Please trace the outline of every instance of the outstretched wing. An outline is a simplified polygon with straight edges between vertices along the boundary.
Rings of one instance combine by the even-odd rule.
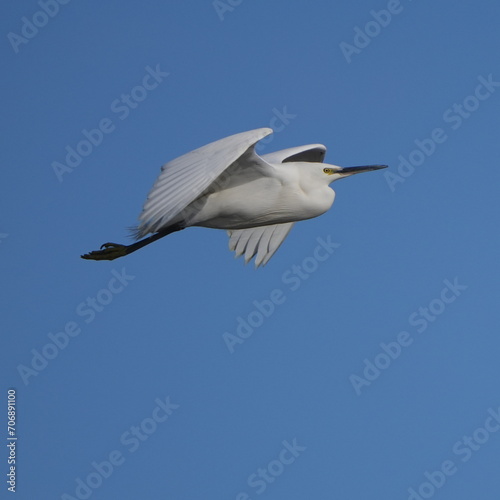
[[[244,254],[245,263],[248,263],[255,255],[255,266],[256,268],[267,263],[278,249],[292,228],[294,222],[281,224],[262,226],[252,228],[237,230],[231,230],[227,231],[230,238],[229,243],[229,249],[236,252],[236,258]]]
[[[140,223],[136,233],[138,239],[150,233],[155,233],[177,216],[191,203],[195,200],[231,165],[247,152],[252,152],[255,144],[263,138],[272,133],[270,128],[262,128],[233,135],[206,145],[173,160],[162,166],[161,173],[155,182],[149,194],[139,217]]]
[[[269,163],[280,163],[304,161],[305,162],[316,162],[320,163],[324,161],[326,151],[326,147],[321,144],[310,144],[286,149],[275,152],[262,155],[262,158]]]

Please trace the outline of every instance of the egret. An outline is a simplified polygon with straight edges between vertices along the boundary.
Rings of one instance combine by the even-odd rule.
[[[80,256],[85,259],[100,260],[112,260],[129,254],[171,233],[193,226],[228,230],[230,251],[235,251],[236,257],[244,255],[246,264],[255,256],[255,267],[265,265],[274,254],[287,236],[295,222],[316,217],[328,211],[335,200],[335,192],[329,187],[332,182],[354,174],[386,168],[386,165],[375,165],[343,167],[323,163],[327,148],[319,143],[291,148],[259,156],[255,150],[257,142],[274,132],[269,128],[260,128],[227,137],[199,148],[169,162],[164,165],[147,198],[134,233],[137,242],[129,245],[106,243],[100,249]]]

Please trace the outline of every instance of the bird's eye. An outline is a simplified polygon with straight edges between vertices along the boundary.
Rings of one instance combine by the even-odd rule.
[[[323,171],[324,173],[329,174],[333,173],[333,170],[330,168],[324,168]]]

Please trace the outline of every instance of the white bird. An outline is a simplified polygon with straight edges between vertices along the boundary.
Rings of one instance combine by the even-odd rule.
[[[243,255],[247,264],[255,255],[255,267],[265,265],[277,250],[288,234],[295,222],[316,217],[329,210],[335,200],[335,192],[328,186],[334,181],[358,173],[385,168],[385,165],[342,167],[323,163],[326,147],[320,144],[314,144],[291,148],[260,156],[255,151],[255,143],[274,132],[266,127],[229,136],[199,148],[165,164],[151,190],[139,217],[140,223],[134,232],[137,240],[151,233],[152,235],[128,246],[106,242],[100,249],[81,256],[85,259],[102,260],[112,260],[129,254],[169,234],[191,226],[196,226],[228,230],[230,251],[235,251],[237,257]]]

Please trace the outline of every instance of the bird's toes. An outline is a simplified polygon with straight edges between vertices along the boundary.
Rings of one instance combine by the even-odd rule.
[[[88,260],[113,260],[120,257],[125,256],[127,252],[127,247],[124,245],[112,243],[105,243],[100,248],[100,250],[92,251],[88,253],[81,256],[81,258]]]

